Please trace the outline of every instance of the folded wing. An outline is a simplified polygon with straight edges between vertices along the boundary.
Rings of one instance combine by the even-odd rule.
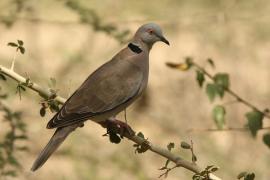
[[[61,127],[77,123],[111,110],[117,107],[135,97],[139,91],[143,80],[143,73],[139,67],[127,61],[119,59],[117,59],[108,62],[102,66],[89,76],[81,86],[67,101],[62,107],[60,111],[51,119],[47,126],[49,128]]]

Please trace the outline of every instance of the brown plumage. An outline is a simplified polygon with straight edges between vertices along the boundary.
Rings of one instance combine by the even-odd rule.
[[[149,23],[142,26],[138,29],[134,37],[129,45],[121,51],[109,61],[103,65],[90,75],[65,103],[60,110],[48,123],[47,128],[57,128],[49,142],[42,151],[34,163],[31,170],[34,171],[41,167],[47,160],[54,151],[58,148],[68,135],[85,121],[89,119],[98,122],[116,115],[127,107],[139,97],[147,85],[149,68],[149,52],[155,42],[162,41],[169,45],[169,42],[163,37],[162,32],[159,26],[153,23]]]

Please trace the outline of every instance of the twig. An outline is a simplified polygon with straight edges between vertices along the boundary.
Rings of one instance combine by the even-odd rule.
[[[197,159],[194,153],[193,142],[191,139],[191,148],[190,148],[192,156],[192,161],[194,164],[197,160]]]
[[[206,132],[204,131],[209,132],[213,132],[228,131],[243,131],[243,132],[251,130],[247,127],[229,127],[227,128],[220,129],[214,128],[205,128],[207,129],[200,128],[196,129],[196,128],[189,129],[188,132],[201,131]],[[257,130],[270,130],[270,127],[264,127],[259,129]]]
[[[167,177],[169,172],[178,167],[180,166],[176,165],[171,168],[167,168],[165,172],[160,175],[159,178],[163,177],[164,175],[165,179]]]
[[[261,110],[251,103],[241,97],[231,89],[229,88],[224,88],[225,91],[232,96],[239,102],[251,108],[252,109],[261,113],[267,118],[270,119],[270,115],[263,110]],[[194,62],[192,62],[193,67],[194,66],[209,78],[214,81],[214,77],[202,67],[196,63]]]
[[[13,58],[11,66],[10,70],[11,68],[11,71],[14,71],[14,68],[17,54],[17,49],[16,51]]]
[[[201,168],[196,164],[192,162],[190,162],[184,159],[183,158],[172,153],[168,150],[160,147],[151,143],[152,142],[148,142],[148,149],[153,152],[175,163],[177,167],[182,167],[195,173],[199,173],[201,172]],[[7,68],[1,65],[0,66],[0,73],[1,73],[11,78],[20,83],[26,83],[26,78]],[[41,95],[40,96],[49,98],[52,94],[49,90],[42,87],[35,83],[31,82],[31,85],[26,86]],[[137,144],[141,145],[145,143],[145,139],[141,137],[136,135],[130,136],[130,134],[126,133],[123,136]],[[56,96],[55,100],[61,104],[65,104],[66,99],[59,96]],[[220,180],[222,179],[218,177],[213,174],[210,174],[211,179],[214,180]]]
[[[222,103],[223,106],[230,105],[235,103],[239,103],[239,101],[237,100],[232,100],[230,101],[229,101]]]

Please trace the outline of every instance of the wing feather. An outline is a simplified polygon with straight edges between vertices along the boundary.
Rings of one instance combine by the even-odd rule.
[[[100,114],[114,109],[136,96],[140,89],[143,79],[143,73],[139,67],[133,64],[128,61],[119,59],[116,58],[103,65],[87,78],[77,91],[69,98],[59,111],[48,124],[47,128],[61,127],[73,124],[90,118]]]

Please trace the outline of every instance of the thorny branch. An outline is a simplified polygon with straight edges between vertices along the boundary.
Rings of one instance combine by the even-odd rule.
[[[270,114],[265,110],[261,110],[254,105],[238,95],[238,94],[231,89],[229,88],[225,88],[224,90],[229,94],[235,98],[238,102],[243,104],[250,108],[263,114],[266,118],[270,119]],[[212,75],[208,72],[202,67],[198,64],[192,61],[192,65],[202,72],[204,74],[209,78],[214,81],[214,76]]]
[[[179,156],[174,154],[168,150],[164,148],[160,147],[141,137],[135,134],[131,135],[127,132],[123,132],[122,136],[139,145],[143,145],[147,142],[147,149],[175,163],[175,167],[182,167],[195,173],[200,173],[203,169],[199,167],[196,163],[188,161]],[[28,79],[5,67],[1,65],[0,66],[0,73],[1,73],[20,83],[26,83],[26,87],[38,93],[41,97],[46,98],[50,97],[54,94],[48,89],[44,88],[37,84],[31,81],[31,83],[27,83]],[[63,104],[67,100],[64,98],[56,95],[55,100],[61,104]],[[220,180],[222,179],[218,177],[213,174],[210,174],[210,179],[213,180]],[[117,129],[117,127],[115,127],[115,131],[116,133],[120,133],[120,129]]]

